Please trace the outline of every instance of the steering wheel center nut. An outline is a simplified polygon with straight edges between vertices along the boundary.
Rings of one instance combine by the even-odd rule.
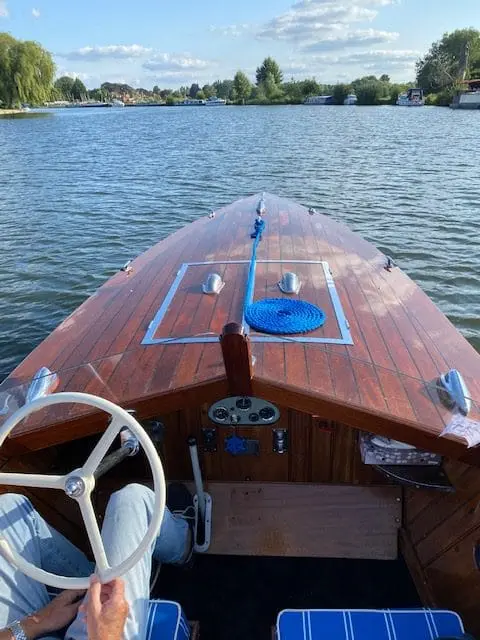
[[[72,498],[76,498],[80,497],[85,494],[86,489],[86,485],[84,481],[81,477],[77,476],[70,476],[65,483],[65,492],[68,496]]]

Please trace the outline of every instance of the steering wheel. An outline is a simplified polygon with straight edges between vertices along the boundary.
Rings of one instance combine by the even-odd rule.
[[[58,404],[69,403],[80,403],[105,411],[111,415],[111,422],[83,466],[64,476],[12,473],[0,473],[0,485],[21,486],[62,490],[71,498],[78,502],[96,563],[96,573],[103,584],[126,573],[148,552],[159,532],[165,510],[166,490],[165,479],[161,462],[154,446],[148,435],[134,417],[112,402],[90,394],[71,392],[62,392],[40,398],[24,406],[8,419],[0,429],[0,448],[14,427],[22,420],[38,410]],[[91,494],[95,486],[95,472],[115,438],[125,426],[135,435],[142,446],[149,462],[153,476],[155,500],[152,517],[145,536],[134,552],[120,564],[110,568],[91,500]],[[74,578],[56,575],[45,571],[24,560],[9,544],[0,531],[0,553],[22,572],[36,581],[61,589],[87,589],[89,585],[89,578]]]

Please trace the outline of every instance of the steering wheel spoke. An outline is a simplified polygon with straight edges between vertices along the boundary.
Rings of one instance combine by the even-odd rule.
[[[52,489],[63,490],[64,488],[65,477],[56,475],[25,474],[23,473],[0,473],[0,485],[19,486],[47,489]]]
[[[84,523],[95,560],[98,572],[101,578],[104,572],[110,568],[102,540],[100,531],[91,500],[90,495],[86,494],[77,499],[79,504]]]
[[[83,470],[86,475],[94,476],[93,475],[120,431],[124,425],[121,422],[117,417],[113,417],[112,421],[89,456],[83,467]]]

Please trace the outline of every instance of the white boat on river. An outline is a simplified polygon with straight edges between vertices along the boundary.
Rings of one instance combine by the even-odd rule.
[[[454,97],[450,107],[454,109],[464,109],[473,110],[480,109],[480,79],[465,81],[462,84],[466,85],[466,89],[460,92]]]
[[[216,97],[211,97],[205,102],[206,106],[222,106],[226,105],[226,100]]]
[[[425,105],[424,94],[423,89],[417,88],[410,88],[408,91],[399,95],[396,104],[400,106],[416,107]]]

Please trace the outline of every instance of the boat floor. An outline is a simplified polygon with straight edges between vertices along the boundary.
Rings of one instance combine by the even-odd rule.
[[[403,558],[393,561],[222,556],[206,555],[196,557],[193,569],[189,572],[170,566],[163,566],[154,596],[180,602],[190,620],[199,620],[201,640],[270,640],[272,627],[280,610],[287,608],[405,608],[422,606]]]
[[[396,559],[398,551],[398,529],[401,525],[402,509],[401,488],[393,486],[365,486],[271,483],[217,483],[208,483],[208,491],[213,499],[212,540],[209,553],[235,555],[382,559]]]

